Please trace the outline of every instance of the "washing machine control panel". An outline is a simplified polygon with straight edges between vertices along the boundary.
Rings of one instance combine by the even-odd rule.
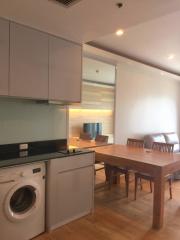
[[[34,176],[39,177],[45,175],[45,167],[41,167],[41,166],[38,162],[37,164],[31,165],[25,165],[15,166],[7,168],[0,168],[0,183],[7,182],[5,181],[11,182],[12,180],[14,181],[18,181],[18,179],[23,178],[30,178]]]

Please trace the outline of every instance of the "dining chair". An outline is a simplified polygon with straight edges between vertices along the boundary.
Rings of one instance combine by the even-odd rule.
[[[108,143],[109,136],[103,135],[96,135],[95,141],[97,142]]]
[[[114,178],[123,175],[125,176],[126,191],[126,195],[128,198],[129,188],[129,176],[132,171],[130,169],[121,167],[112,166],[108,166],[108,171],[109,177],[108,175],[109,181],[109,188],[111,188],[113,181],[114,183]],[[127,141],[127,146],[129,146],[139,148],[144,148],[144,140],[143,140],[128,138]]]
[[[130,146],[135,147],[144,148],[144,140],[129,138],[127,140],[127,145]]]
[[[91,134],[87,132],[81,132],[80,135],[80,139],[85,140],[92,140]]]
[[[100,143],[106,143],[104,144],[108,143],[109,136],[103,135],[97,135],[95,139],[95,142],[100,142],[98,143],[102,142]],[[95,161],[95,173],[98,171],[103,170],[105,167],[104,162]]]
[[[152,183],[154,179],[153,178],[151,175],[144,173],[136,172],[135,175],[135,186],[134,199],[136,200],[137,193],[137,189],[139,180],[140,180],[141,189],[142,191],[142,183],[141,181],[142,179],[147,180],[150,182],[150,192],[152,192]],[[165,143],[157,142],[153,142],[152,147],[153,151],[158,151],[163,152],[172,153],[174,149],[174,144]],[[173,175],[172,174],[169,174],[165,177],[165,181],[168,181],[169,185],[170,200],[171,198],[172,200],[172,179]]]
[[[157,142],[153,142],[152,147],[153,150],[156,150],[162,152],[170,152],[168,153],[173,152],[174,148],[174,144],[165,143]]]

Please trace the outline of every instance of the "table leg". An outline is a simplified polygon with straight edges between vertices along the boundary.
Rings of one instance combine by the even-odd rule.
[[[161,173],[160,172],[156,178],[155,176],[154,183],[154,192],[153,209],[153,228],[158,229],[159,229],[163,226],[164,210],[164,194],[165,184],[165,180]]]

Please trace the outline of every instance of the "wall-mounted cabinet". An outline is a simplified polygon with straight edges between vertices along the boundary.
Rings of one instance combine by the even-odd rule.
[[[82,57],[82,46],[42,32],[19,24],[0,19],[0,95],[12,96],[15,97],[37,99],[54,100],[68,103],[81,102]]]
[[[9,72],[9,22],[5,20],[1,19],[0,20],[0,95],[8,95],[8,90]]]
[[[82,68],[82,46],[54,37],[50,36],[49,43],[49,100],[57,100],[75,102],[81,102],[81,90]]]
[[[23,97],[39,99],[48,99],[48,35],[30,28],[19,25],[20,24],[11,23],[10,28],[10,87],[9,92],[11,96]]]

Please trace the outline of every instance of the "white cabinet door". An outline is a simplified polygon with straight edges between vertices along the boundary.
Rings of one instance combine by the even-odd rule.
[[[92,212],[94,205],[94,166],[95,156],[94,152],[89,152],[91,153],[82,154],[49,160],[47,164],[47,188],[46,211],[46,221],[47,231],[52,230],[71,221],[88,214],[88,213]]]
[[[9,22],[5,20],[1,19],[0,20],[0,95],[8,95],[8,87],[9,69]]]
[[[94,173],[94,165],[86,167],[65,172],[59,173],[53,177],[57,179],[54,183],[54,192],[50,197],[54,198],[56,203],[51,209],[50,219],[51,223],[51,229],[52,229],[65,224],[73,220],[81,217],[91,212],[93,207],[93,195],[94,187],[93,183]]]
[[[10,96],[14,96],[31,98],[40,99],[48,99],[48,35],[30,28],[22,26],[18,24],[12,23],[10,26]]]
[[[49,49],[49,87],[49,100],[58,100],[68,102],[81,102],[81,93],[82,71],[82,46],[54,37],[50,36]]]

